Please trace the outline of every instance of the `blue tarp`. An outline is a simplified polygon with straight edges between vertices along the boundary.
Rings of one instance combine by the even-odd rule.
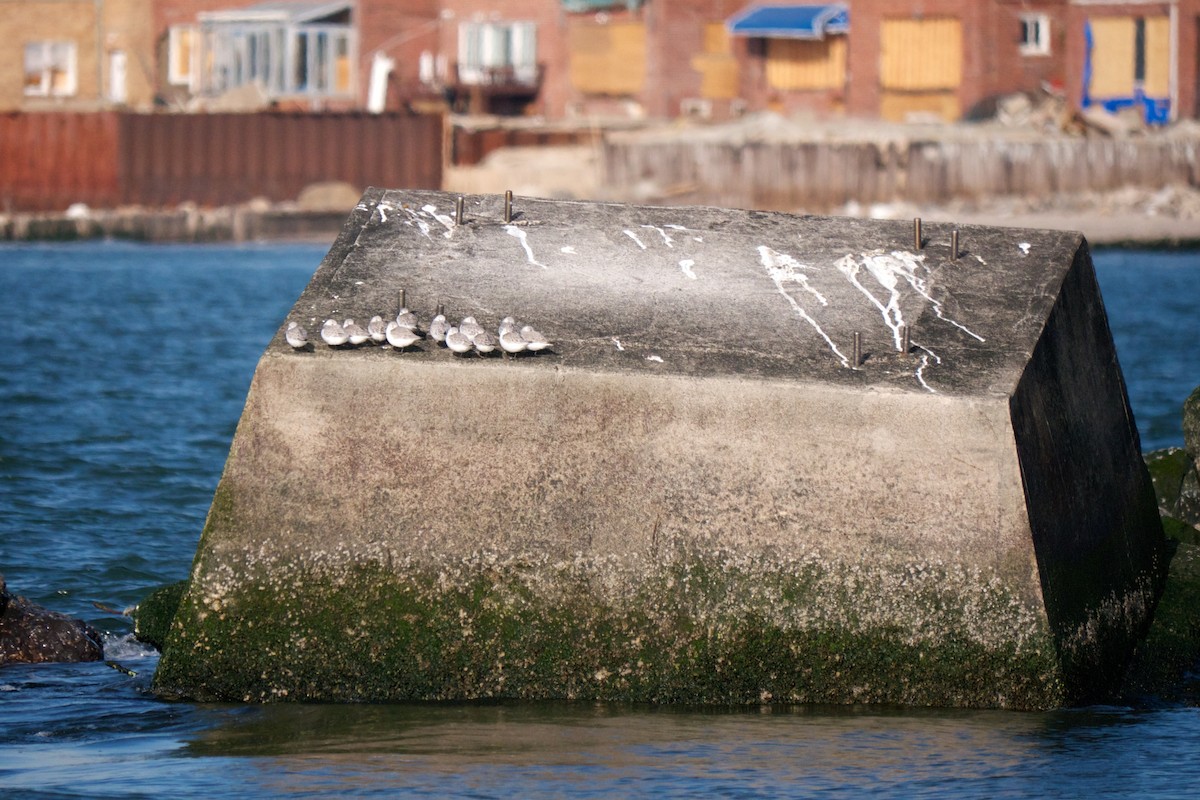
[[[843,34],[849,32],[849,12],[847,6],[840,4],[818,5],[754,5],[727,20],[727,27],[731,34],[745,36],[773,38],[789,38],[815,40],[823,39],[826,34]]]

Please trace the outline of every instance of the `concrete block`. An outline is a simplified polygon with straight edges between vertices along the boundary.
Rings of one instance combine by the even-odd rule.
[[[912,224],[709,208],[661,208],[517,198],[506,223],[503,197],[466,197],[460,225],[452,194],[370,189],[288,316],[308,328],[313,346],[296,352],[284,342],[285,320],[260,361],[155,680],[161,695],[206,700],[388,700],[508,697],[716,703],[869,702],[1038,709],[1102,698],[1113,690],[1150,618],[1164,577],[1164,538],[1086,243],[1075,233],[972,227],[960,229],[955,257],[950,226],[926,224],[917,250]],[[329,348],[316,335],[322,320],[394,315],[400,290],[425,324],[440,304],[452,320],[471,314],[492,329],[507,314],[532,324],[554,342],[551,349],[510,358],[457,355],[427,340],[403,351],[387,347]]]

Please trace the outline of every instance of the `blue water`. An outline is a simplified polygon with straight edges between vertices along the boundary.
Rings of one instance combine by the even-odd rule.
[[[106,632],[106,656],[137,672],[132,677],[101,664],[13,666],[0,670],[0,797],[391,797],[399,795],[494,797],[567,796],[884,797],[1191,797],[1200,783],[1200,710],[1191,708],[1092,708],[1039,714],[872,708],[818,708],[736,711],[558,704],[349,706],[218,706],[159,702],[147,690],[157,657],[128,637],[128,620],[96,609],[92,600],[122,607],[136,603],[151,589],[186,576],[256,361],[326,250],[319,246],[161,246],[94,244],[0,246],[0,293],[9,322],[0,353],[0,568],[12,589],[47,607],[86,619]],[[1105,251],[1096,254],[1097,270],[1145,450],[1182,443],[1179,406],[1200,379],[1200,257],[1197,253]]]

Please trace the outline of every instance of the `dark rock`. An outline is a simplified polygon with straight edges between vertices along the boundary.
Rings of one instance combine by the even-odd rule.
[[[1198,386],[1184,402],[1182,416],[1182,424],[1185,444],[1185,448],[1194,461],[1200,461],[1200,386]]]
[[[1195,460],[1185,449],[1176,447],[1150,452],[1144,456],[1149,471],[1163,521],[1165,533],[1173,538],[1187,542],[1200,542],[1200,477]]]
[[[12,663],[73,662],[100,660],[103,656],[100,634],[90,625],[62,614],[39,607],[23,597],[8,593],[2,576],[0,576],[0,666]]]

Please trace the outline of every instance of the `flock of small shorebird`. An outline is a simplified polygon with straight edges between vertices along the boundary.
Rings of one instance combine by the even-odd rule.
[[[451,325],[439,308],[439,313],[430,321],[427,331],[428,338],[460,355],[474,351],[482,357],[499,349],[507,356],[525,352],[536,352],[550,347],[552,342],[530,325],[522,325],[509,315],[500,322],[495,335],[486,329],[472,316],[463,317],[457,325]],[[340,349],[371,343],[378,345],[386,343],[399,350],[411,347],[427,335],[421,331],[416,314],[402,306],[395,319],[386,321],[379,315],[374,315],[365,327],[348,318],[340,323],[333,319],[325,319],[320,331],[321,340],[331,348]],[[296,321],[290,321],[285,333],[286,342],[297,351],[309,347],[308,333]]]

